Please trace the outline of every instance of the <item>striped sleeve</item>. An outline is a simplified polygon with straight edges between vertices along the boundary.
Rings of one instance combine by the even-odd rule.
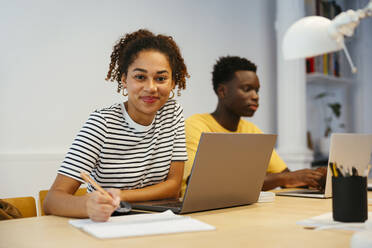
[[[80,176],[80,172],[84,171],[89,174],[93,169],[97,165],[99,156],[106,138],[107,131],[107,127],[106,120],[99,112],[93,112],[88,119],[77,135],[58,171],[58,173],[75,179],[79,181],[83,182]]]
[[[175,140],[172,155],[172,161],[186,161],[187,159],[186,145],[185,138],[185,127],[182,107],[178,104],[176,103],[175,107],[174,118],[174,125],[173,125],[175,129]]]

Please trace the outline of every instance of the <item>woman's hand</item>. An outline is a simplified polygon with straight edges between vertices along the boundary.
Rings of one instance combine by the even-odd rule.
[[[113,212],[119,207],[120,203],[120,190],[118,189],[109,189],[107,192],[110,194],[112,198],[109,198],[103,194],[97,191],[94,192],[89,194],[88,200],[86,202],[86,210],[89,217],[92,221],[100,222],[104,222],[108,220]]]

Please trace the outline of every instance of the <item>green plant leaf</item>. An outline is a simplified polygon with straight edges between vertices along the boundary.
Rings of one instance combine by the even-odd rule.
[[[329,93],[325,92],[323,92],[319,94],[314,97],[314,99],[318,99],[323,98],[329,95]]]
[[[328,105],[331,109],[334,115],[338,118],[340,117],[341,113],[341,104],[337,102],[333,103],[328,103]]]
[[[332,132],[332,131],[331,127],[327,125],[326,129],[325,130],[324,137],[328,137]]]

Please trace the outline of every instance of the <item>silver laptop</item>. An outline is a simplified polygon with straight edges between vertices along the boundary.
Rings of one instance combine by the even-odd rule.
[[[345,133],[341,134],[332,134],[331,138],[330,147],[329,159],[328,163],[333,162],[339,165],[352,166],[366,166],[371,163],[372,141],[372,134],[354,134],[350,133],[348,134]],[[291,191],[276,193],[276,195],[285,196],[309,197],[312,198],[328,198],[332,197],[332,183],[331,178],[332,174],[328,165],[325,187],[324,191],[313,190],[309,189],[302,189]]]
[[[169,209],[176,213],[182,214],[200,211],[245,205],[257,202],[260,193],[276,139],[276,135],[268,134],[247,134],[225,133],[202,133],[190,176],[189,181],[184,197],[182,201],[178,199],[133,203],[132,208],[137,210],[158,211],[164,211]]]

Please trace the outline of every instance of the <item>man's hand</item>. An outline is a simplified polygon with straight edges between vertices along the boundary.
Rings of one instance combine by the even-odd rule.
[[[312,169],[305,169],[289,172],[285,172],[284,179],[284,187],[294,187],[309,186],[310,188],[323,189],[325,184],[325,176],[327,172],[327,171],[326,167],[322,168],[319,168],[314,170]]]

